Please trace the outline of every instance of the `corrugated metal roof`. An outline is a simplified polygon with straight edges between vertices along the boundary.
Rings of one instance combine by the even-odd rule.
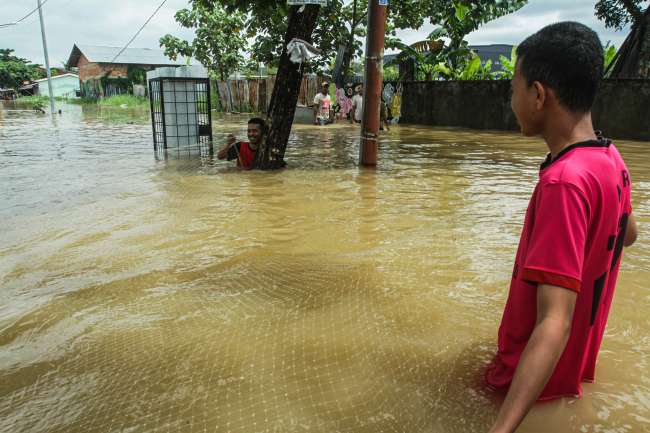
[[[147,65],[174,66],[185,65],[187,62],[187,58],[179,57],[175,62],[164,55],[164,50],[143,48],[126,48],[116,59],[115,57],[124,47],[114,47],[79,44],[75,44],[66,67],[77,67],[78,62],[81,54],[85,56],[90,63],[108,63],[112,62],[116,64],[136,64]]]
[[[69,73],[65,74],[62,74],[55,76],[50,77],[53,79],[53,80],[59,78],[66,76],[72,76],[78,78],[78,75]],[[38,82],[47,81],[47,78],[42,78],[44,79],[34,80],[34,82]]]

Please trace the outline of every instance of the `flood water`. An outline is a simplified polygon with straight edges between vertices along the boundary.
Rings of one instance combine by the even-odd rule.
[[[1,102],[0,115],[0,432],[264,432],[487,432],[504,396],[486,387],[480,375],[496,351],[497,334],[525,212],[547,150],[541,139],[526,139],[519,134],[401,125],[382,133],[377,171],[357,167],[359,125],[295,126],[285,158],[292,168],[270,173],[244,171],[199,152],[173,152],[165,158],[154,153],[147,109],[105,108],[58,103],[63,115],[45,116],[32,114],[25,103]],[[619,280],[593,384],[583,383],[583,396],[536,405],[518,432],[634,432],[650,430],[650,235],[650,143],[615,141],[633,177],[632,204],[641,232],[637,243],[624,251]],[[214,139],[222,144],[230,131],[245,140],[247,116],[213,114]]]

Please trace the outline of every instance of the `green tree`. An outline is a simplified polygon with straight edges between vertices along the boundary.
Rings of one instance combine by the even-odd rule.
[[[226,80],[233,72],[244,67],[245,62],[244,53],[248,45],[246,37],[250,36],[245,33],[247,17],[246,13],[238,12],[228,13],[218,4],[211,8],[206,7],[195,1],[191,9],[182,9],[175,14],[175,19],[182,27],[195,29],[196,37],[191,43],[168,34],[160,39],[160,47],[164,46],[166,55],[175,60],[179,54],[188,57],[193,57],[222,80]]]
[[[630,33],[614,57],[610,62],[606,71],[606,75],[613,77],[648,78],[650,73],[650,5],[644,11],[642,5],[646,0],[599,0],[595,6],[595,14],[598,19],[605,22],[606,27],[621,30],[628,24],[632,24]]]
[[[37,68],[38,64],[32,64],[28,60],[11,55],[16,50],[10,49],[0,49],[0,88],[18,88],[26,81],[30,81],[41,78],[44,71],[40,72]]]

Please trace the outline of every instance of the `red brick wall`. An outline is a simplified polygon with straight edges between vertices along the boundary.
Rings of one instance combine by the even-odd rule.
[[[127,70],[129,65],[125,64],[118,64],[100,63],[99,65],[102,75],[106,74],[110,70],[112,71],[110,77],[127,77]]]
[[[79,77],[82,83],[87,82],[89,78],[91,78],[105,75],[110,70],[112,71],[110,77],[127,77],[128,64],[122,64],[116,63],[112,64],[108,63],[90,63],[84,55],[82,54],[78,63]],[[168,65],[133,65],[147,71],[157,67],[166,66]]]
[[[96,76],[100,74],[100,69],[98,63],[90,63],[84,55],[82,54],[79,60],[78,64],[79,78],[82,83],[87,82],[88,78]]]

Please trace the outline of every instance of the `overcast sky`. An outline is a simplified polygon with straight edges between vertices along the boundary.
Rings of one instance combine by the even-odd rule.
[[[74,43],[123,47],[127,44],[163,0],[47,0],[43,8],[48,48],[51,66],[59,66],[68,59]],[[627,35],[627,31],[617,32],[607,28],[593,16],[595,0],[532,0],[518,12],[489,23],[469,35],[467,39],[472,45],[495,44],[517,44],[527,36],[549,23],[565,20],[574,20],[586,24],[598,32],[603,43],[610,39],[618,48]],[[0,48],[11,48],[16,50],[15,55],[43,64],[44,59],[40,28],[37,12],[16,26],[0,29]],[[168,33],[184,39],[194,39],[193,31],[181,28],[174,20],[174,14],[180,9],[188,7],[188,0],[168,0],[130,46],[138,48],[159,48],[158,39]],[[0,0],[0,24],[17,21],[37,7],[37,0]],[[397,36],[409,44],[425,39],[434,26],[428,25],[418,31],[412,30],[399,31]]]

